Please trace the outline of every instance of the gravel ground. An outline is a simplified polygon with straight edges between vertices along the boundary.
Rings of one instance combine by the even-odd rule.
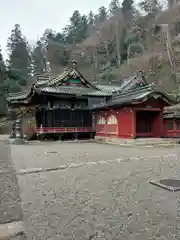
[[[179,164],[180,148],[146,148],[142,147],[136,148],[126,147],[122,147],[115,145],[99,144],[90,142],[80,143],[59,143],[40,143],[22,146],[11,145],[11,155],[17,170],[30,170],[36,168],[60,168],[59,170],[53,171],[34,173],[18,176],[23,206],[25,225],[29,240],[35,239],[86,240],[93,240],[98,239],[107,240],[150,240],[176,239],[180,239],[178,231],[179,227],[179,193],[170,192],[154,186],[148,183],[149,181],[164,178],[179,177]],[[66,164],[66,168],[60,167]]]
[[[4,223],[13,221],[17,221],[22,219],[22,215],[21,202],[19,188],[16,173],[13,162],[11,158],[10,149],[10,143],[9,145],[6,141],[6,145],[1,142],[0,143],[0,224],[4,224]]]
[[[23,213],[21,205],[20,190],[18,184],[18,180],[17,178],[15,169],[14,164],[11,158],[11,146],[8,141],[7,136],[0,136],[0,239],[24,240],[26,239],[26,238],[24,234],[17,236],[14,235],[16,234],[22,233],[23,229],[22,227],[20,231],[20,224],[23,219]],[[6,237],[10,237],[11,238],[6,238]]]

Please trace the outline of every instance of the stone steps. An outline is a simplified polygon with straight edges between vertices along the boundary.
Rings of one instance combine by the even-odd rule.
[[[180,139],[175,139],[157,138],[149,138],[133,139],[129,139],[115,138],[105,137],[95,136],[95,141],[98,142],[113,144],[117,144],[123,146],[158,146],[156,147],[161,146],[165,147],[170,146],[175,146],[179,144],[180,140]]]

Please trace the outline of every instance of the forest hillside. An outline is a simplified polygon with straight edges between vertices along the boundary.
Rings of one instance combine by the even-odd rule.
[[[132,75],[137,70],[144,70],[148,82],[154,82],[160,87],[175,96],[179,96],[180,89],[180,4],[174,0],[169,0],[166,2],[159,0],[146,0],[142,1],[137,5],[131,0],[123,0],[121,6],[118,0],[112,0],[107,10],[104,6],[100,6],[96,14],[90,11],[87,16],[75,10],[63,30],[56,32],[52,29],[45,29],[43,36],[32,46],[23,34],[23,28],[16,22],[10,36],[7,40],[8,60],[4,60],[0,52],[0,99],[0,109],[1,113],[6,112],[4,101],[9,92],[18,92],[28,87],[31,83],[32,75],[48,72],[55,74],[60,73],[69,63],[72,59],[78,61],[78,67],[86,76],[91,82],[102,84],[118,84],[124,78]]]

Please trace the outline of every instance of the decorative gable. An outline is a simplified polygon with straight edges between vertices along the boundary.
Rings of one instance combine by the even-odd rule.
[[[66,86],[73,86],[84,87],[88,87],[86,83],[85,82],[84,77],[75,69],[77,68],[72,69],[72,67],[66,77],[63,77],[65,78],[61,81],[59,81],[59,86],[65,85]]]
[[[82,83],[80,79],[81,78],[74,78],[69,77],[69,78],[65,80],[67,81],[65,81],[60,85],[67,86],[76,86],[85,87],[85,85],[82,85]]]
[[[46,87],[52,87],[69,86],[74,86],[86,88],[90,88],[95,90],[99,90],[98,88],[94,86],[77,70],[76,66],[77,62],[75,61],[71,61],[72,67],[66,70],[61,74],[57,76],[49,78],[42,84]],[[39,85],[38,82],[37,85]]]

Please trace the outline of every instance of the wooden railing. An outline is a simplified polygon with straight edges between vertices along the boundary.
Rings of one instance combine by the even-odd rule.
[[[73,133],[78,132],[80,133],[93,132],[93,131],[92,127],[70,127],[66,128],[60,127],[39,127],[41,128],[36,128],[36,133],[40,134],[49,133]]]

